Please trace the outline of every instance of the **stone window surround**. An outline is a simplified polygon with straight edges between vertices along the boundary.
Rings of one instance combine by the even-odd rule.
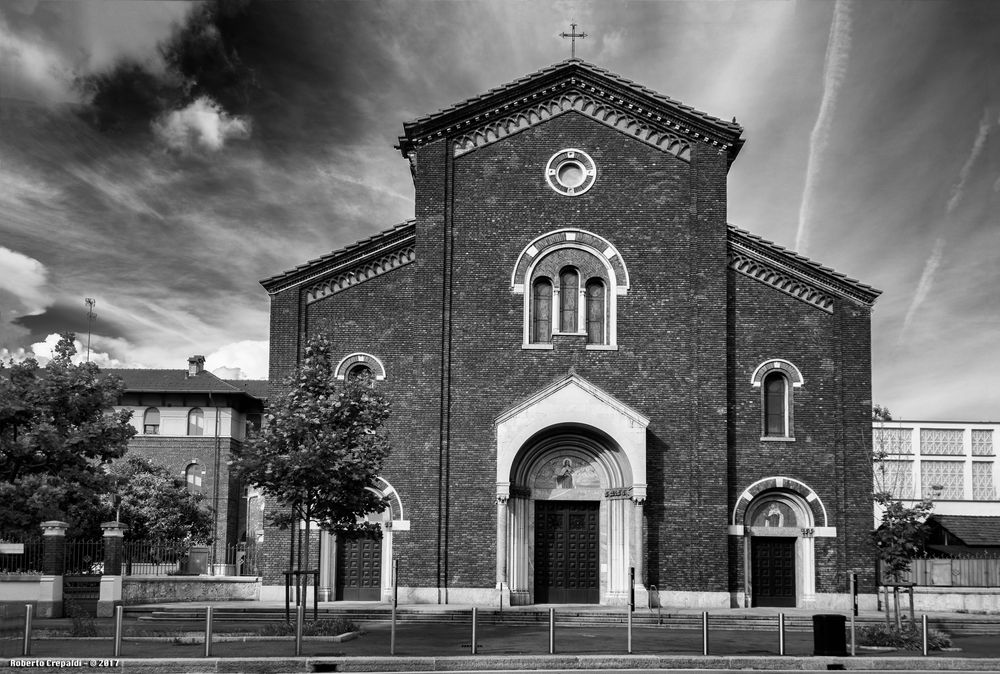
[[[761,435],[760,440],[764,442],[795,442],[794,423],[794,389],[802,386],[804,382],[801,372],[798,367],[786,359],[776,358],[769,358],[757,366],[751,376],[751,386],[760,389],[760,421]],[[777,374],[784,379],[785,400],[784,405],[785,416],[784,425],[785,431],[784,435],[767,435],[766,402],[766,388],[763,384],[765,379],[772,374]]]

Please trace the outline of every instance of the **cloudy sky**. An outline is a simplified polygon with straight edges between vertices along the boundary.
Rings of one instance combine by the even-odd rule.
[[[874,398],[900,418],[1000,420],[1000,40],[1000,2],[894,2],[730,2],[484,1],[170,2],[6,0],[0,7],[0,357],[46,356],[57,331],[87,332],[86,296],[96,299],[92,358],[106,367],[184,367],[189,354],[204,353],[209,368],[231,377],[266,378],[269,299],[257,281],[412,217],[413,191],[407,164],[393,148],[403,123],[569,57],[569,45],[557,36],[575,20],[588,35],[578,43],[578,56],[723,119],[738,118],[748,143],[729,174],[729,221],[884,290],[873,318]]]

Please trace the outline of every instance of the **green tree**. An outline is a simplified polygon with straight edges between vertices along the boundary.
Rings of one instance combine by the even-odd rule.
[[[0,504],[0,532],[9,536],[36,535],[41,522],[54,519],[69,521],[72,533],[94,534],[80,529],[80,524],[87,521],[95,503],[108,493],[111,481],[101,465],[124,455],[134,430],[129,422],[130,412],[108,413],[121,395],[122,382],[115,378],[101,377],[97,366],[91,363],[73,364],[71,359],[75,352],[73,333],[62,334],[53,358],[43,370],[33,358],[19,363],[0,364]]]
[[[120,519],[128,528],[125,533],[126,538],[134,540],[188,540],[201,543],[208,542],[212,532],[212,514],[203,495],[189,493],[184,481],[174,476],[169,469],[136,455],[126,455],[123,459],[115,462],[109,467],[108,474],[113,484],[114,501],[101,509],[101,520]]]
[[[285,526],[305,521],[305,550],[299,552],[298,568],[309,561],[309,535],[311,523],[316,522],[321,529],[353,536],[380,536],[377,525],[363,521],[365,515],[386,509],[388,501],[376,494],[377,480],[390,448],[383,424],[390,414],[389,404],[368,376],[338,382],[335,375],[337,361],[326,336],[315,336],[307,343],[300,368],[284,381],[285,392],[273,398],[261,432],[233,452],[233,467],[244,482],[253,484],[288,508],[292,519],[276,520]]]
[[[890,476],[895,473],[887,468],[892,448],[881,424],[893,420],[890,411],[879,405],[874,405],[872,419],[876,422],[875,435],[877,439],[873,447],[876,480],[874,500],[881,513],[880,525],[870,534],[883,574],[894,584],[900,583],[910,569],[913,558],[923,553],[923,546],[928,534],[926,520],[933,508],[933,502],[927,499],[908,505],[893,492],[893,485]],[[898,594],[894,593],[896,628],[902,629],[898,603]],[[889,609],[887,604],[887,621]]]

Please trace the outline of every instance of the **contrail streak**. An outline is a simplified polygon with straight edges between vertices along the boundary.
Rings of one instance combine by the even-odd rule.
[[[949,216],[956,208],[964,193],[965,186],[975,162],[985,145],[991,125],[989,117],[989,109],[984,111],[974,143],[970,153],[959,172],[959,180],[953,188],[951,196],[947,203],[946,212]]]
[[[899,338],[901,342],[903,337],[908,331],[913,320],[920,306],[926,298],[933,284],[936,271],[940,265],[943,254],[944,239],[938,238],[935,242],[933,250],[926,263],[913,299],[904,319]]]
[[[823,94],[820,107],[810,139],[810,146],[806,172],[806,177],[800,209],[795,248],[800,253],[805,254],[808,243],[808,227],[813,216],[814,198],[821,158],[829,143],[830,129],[840,88],[846,76],[851,40],[851,25],[850,6],[848,0],[837,0],[832,21],[825,59]]]

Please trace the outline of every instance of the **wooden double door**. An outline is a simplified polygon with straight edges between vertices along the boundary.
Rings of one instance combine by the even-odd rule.
[[[368,538],[348,539],[338,536],[336,550],[336,568],[335,599],[349,601],[379,601],[381,597],[382,546],[381,539]]]
[[[796,603],[795,570],[795,538],[785,537],[752,537],[751,542],[751,562],[752,606],[794,607]]]
[[[535,501],[534,564],[534,590],[536,603],[600,603],[599,573],[599,501]]]

